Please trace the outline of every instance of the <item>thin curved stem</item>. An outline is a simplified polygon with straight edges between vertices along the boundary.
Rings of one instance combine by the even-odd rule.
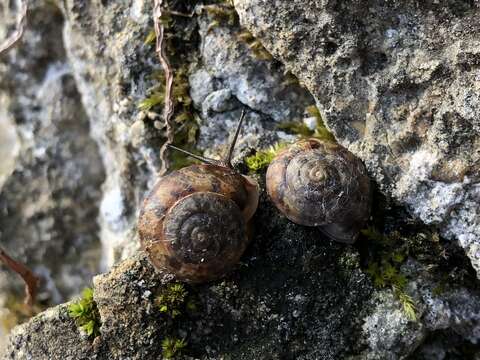
[[[160,157],[161,163],[160,175],[165,174],[169,167],[170,163],[166,151],[169,145],[173,143],[174,139],[174,130],[171,118],[172,118],[174,111],[174,103],[172,97],[173,73],[170,63],[166,54],[164,34],[165,29],[161,21],[163,0],[154,0],[154,25],[156,37],[156,52],[165,74],[165,100],[163,113],[163,117],[166,127],[167,139],[160,149]]]
[[[20,13],[17,19],[16,29],[0,46],[0,56],[5,53],[9,51],[11,48],[17,44],[23,35],[26,26],[27,20],[27,2],[20,0]]]
[[[35,300],[37,292],[39,281],[38,277],[25,265],[13,259],[0,247],[0,261],[2,262],[9,268],[21,276],[25,283],[25,304],[32,306]]]

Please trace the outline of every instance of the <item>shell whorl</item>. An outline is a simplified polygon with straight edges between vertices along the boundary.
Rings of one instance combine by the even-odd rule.
[[[142,248],[148,253],[150,261],[159,269],[166,268],[177,275],[178,279],[190,282],[204,282],[223,276],[234,266],[250,241],[247,236],[248,224],[258,205],[258,185],[252,180],[225,167],[214,165],[193,165],[173,172],[160,178],[146,199],[140,213],[138,228]]]
[[[187,264],[199,264],[206,263],[210,264],[230,258],[233,253],[242,253],[247,242],[247,238],[244,221],[240,210],[234,202],[222,195],[209,192],[194,193],[179,200],[168,212],[163,223],[164,228],[162,241],[166,242],[169,250],[169,256],[174,256],[177,261]]]
[[[365,221],[369,211],[369,181],[365,168],[359,159],[342,147],[338,145],[313,139],[309,139],[296,143],[276,157],[269,167],[267,173],[267,191],[279,210],[295,223],[310,226],[321,226],[333,223],[349,223],[356,224]]]

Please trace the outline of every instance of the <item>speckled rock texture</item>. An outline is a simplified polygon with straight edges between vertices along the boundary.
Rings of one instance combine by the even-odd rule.
[[[114,267],[111,272],[94,278],[94,296],[102,320],[101,335],[89,346],[82,340],[75,344],[69,340],[68,347],[73,352],[72,360],[94,356],[98,359],[159,359],[162,353],[161,342],[165,337],[187,338],[188,344],[187,357],[206,359],[284,359],[336,359],[357,353],[364,347],[363,343],[350,340],[360,338],[362,321],[371,305],[369,299],[373,290],[368,277],[359,269],[359,256],[354,248],[332,243],[323,237],[318,230],[301,228],[282,219],[270,223],[269,230],[256,236],[250,249],[233,274],[225,279],[211,284],[187,287],[197,304],[197,310],[171,320],[159,311],[154,299],[170,279],[171,275],[155,271],[142,252]],[[20,327],[13,333],[3,359],[62,359],[66,348],[59,345],[63,341],[49,341],[54,326],[63,330],[62,338],[82,338],[66,314],[63,305],[33,319],[27,324]],[[264,221],[272,216],[272,208],[267,206],[258,221]],[[55,313],[48,322],[43,319]]]
[[[199,59],[193,68],[190,78],[190,90],[194,106],[201,112],[199,147],[209,150],[225,144],[229,136],[234,130],[242,109],[248,109],[246,116],[247,122],[242,132],[242,136],[237,147],[238,151],[263,148],[281,139],[288,139],[288,135],[278,130],[277,124],[293,121],[301,121],[306,116],[305,109],[315,103],[313,97],[296,82],[289,82],[285,69],[282,64],[269,59],[263,60],[251,49],[251,43],[242,39],[243,29],[237,24],[222,23],[212,28],[211,24],[216,19],[200,6],[196,8],[198,14],[199,32],[201,41]]]
[[[104,169],[96,142],[91,138],[89,120],[84,110],[78,90],[62,44],[57,38],[63,27],[63,18],[59,10],[50,4],[37,7],[32,4],[29,16],[29,25],[21,47],[0,58],[0,245],[13,257],[29,265],[41,279],[42,283],[39,300],[57,304],[78,293],[78,289],[87,285],[91,277],[99,272],[101,255],[97,218],[102,193],[100,188],[105,176]],[[2,267],[0,271],[0,313],[8,297],[22,292],[23,284],[18,276]],[[3,333],[3,324],[0,328],[0,339]]]
[[[185,359],[418,359],[461,359],[479,357],[480,294],[466,256],[454,257],[455,244],[442,242],[443,255],[421,260],[415,251],[404,255],[401,272],[406,278],[405,291],[416,303],[418,322],[408,318],[392,286],[375,287],[368,272],[375,245],[364,240],[352,246],[332,243],[315,229],[298,226],[284,219],[262,192],[252,243],[235,271],[222,281],[186,288],[197,304],[197,310],[169,320],[154,301],[173,276],[153,269],[139,249],[136,224],[139,207],[147,191],[153,186],[159,167],[158,151],[166,136],[158,114],[162,106],[149,111],[138,108],[158,79],[159,64],[152,45],[143,43],[152,28],[151,0],[38,1],[29,1],[29,24],[22,42],[0,61],[0,242],[12,255],[29,264],[43,279],[39,300],[52,304],[70,299],[102,269],[107,273],[94,278],[94,295],[102,321],[101,335],[94,339],[84,337],[68,314],[68,303],[50,309],[13,330],[9,339],[0,334],[1,359],[159,359],[162,355],[161,341],[168,337],[186,338]],[[169,6],[195,15],[176,19],[174,29],[182,29],[182,37],[170,36],[182,58],[199,133],[196,149],[209,156],[219,156],[242,110],[247,110],[246,123],[235,154],[236,167],[244,170],[243,157],[292,135],[278,130],[277,124],[288,121],[316,122],[304,109],[316,102],[338,140],[364,160],[381,190],[408,206],[416,218],[441,228],[444,235],[458,239],[474,263],[478,229],[478,116],[478,61],[475,28],[476,4],[449,1],[444,4],[403,2],[277,1],[237,0],[235,4],[244,23],[277,59],[258,55],[259,44],[242,28],[231,7],[171,0]],[[0,318],[6,294],[21,295],[22,283],[3,267],[0,276]],[[10,9],[0,7],[0,37],[12,30]],[[374,220],[383,220],[384,205],[374,201]],[[414,222],[404,211],[388,215],[396,221]],[[433,243],[425,237],[421,254],[428,254]],[[381,228],[388,232],[398,230],[392,223]],[[264,171],[256,176],[263,187]]]
[[[196,304],[196,310],[185,312],[173,320],[160,311],[155,299],[173,279],[172,275],[153,268],[142,251],[117,265],[108,273],[94,278],[94,296],[101,318],[101,335],[94,339],[84,337],[67,314],[66,305],[62,305],[41,314],[14,330],[1,359],[63,359],[67,348],[72,359],[94,358],[99,359],[157,359],[162,357],[161,341],[167,337],[184,338],[188,341],[187,350],[178,358],[193,359],[383,359],[423,359],[425,353],[442,354],[480,354],[477,344],[480,339],[480,292],[451,281],[440,291],[436,290],[443,280],[431,273],[432,264],[427,266],[415,260],[408,260],[401,268],[408,278],[407,289],[417,305],[418,322],[409,319],[391,290],[373,288],[370,278],[361,267],[363,253],[356,247],[330,242],[316,229],[299,226],[277,216],[276,210],[263,195],[255,221],[256,235],[238,267],[226,279],[203,285],[187,286],[188,294]],[[438,339],[455,339],[455,343]],[[469,352],[460,352],[465,346]]]
[[[242,23],[259,39],[265,47],[305,84],[315,98],[328,126],[341,144],[363,159],[382,189],[410,208],[411,213],[426,223],[438,225],[447,237],[458,240],[480,274],[480,122],[478,114],[480,110],[480,46],[479,29],[480,4],[476,1],[405,1],[279,0],[234,0]]]

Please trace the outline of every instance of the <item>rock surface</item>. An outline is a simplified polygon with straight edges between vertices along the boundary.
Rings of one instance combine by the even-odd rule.
[[[42,287],[39,296],[41,302],[58,303],[77,293],[79,289],[89,283],[89,278],[98,273],[101,255],[97,221],[101,192],[100,188],[105,176],[97,144],[90,136],[90,126],[61,41],[56,40],[63,27],[63,18],[59,10],[51,5],[36,6],[32,4],[29,14],[29,26],[21,46],[0,59],[0,244],[11,256],[27,264],[41,277]],[[2,309],[9,300],[23,290],[23,284],[18,276],[1,268],[0,275],[0,314],[9,309]],[[3,319],[0,326],[0,338],[4,335]]]
[[[305,84],[315,98],[328,126],[341,144],[363,159],[382,189],[410,208],[413,214],[426,223],[440,226],[444,235],[457,240],[467,253],[480,275],[480,119],[478,115],[480,108],[480,40],[479,36],[480,24],[476,19],[480,16],[480,6],[477,1],[354,1],[328,0],[319,2],[314,0],[234,0],[242,23],[259,39],[265,47]]]
[[[195,300],[197,309],[172,319],[160,312],[154,299],[172,279],[171,275],[154,270],[142,252],[114,267],[110,273],[96,277],[94,281],[95,298],[102,321],[101,335],[93,340],[82,335],[67,314],[67,304],[49,310],[14,330],[2,359],[63,359],[68,348],[68,359],[156,359],[162,356],[161,341],[167,337],[186,338],[189,346],[180,358],[193,359],[229,358],[234,359],[404,359],[430,336],[446,336],[457,340],[456,348],[448,341],[432,346],[419,348],[418,354],[424,354],[427,348],[438,359],[441,354],[458,353],[458,349],[467,344],[474,344],[480,340],[480,295],[455,286],[441,294],[434,294],[435,279],[431,278],[427,269],[414,261],[404,265],[411,278],[408,288],[418,302],[419,322],[410,321],[391,291],[374,291],[368,279],[358,266],[359,256],[354,248],[330,243],[315,231],[301,229],[285,221],[278,221],[261,236],[257,236],[242,264],[233,274],[221,282],[188,288],[189,293]],[[261,217],[267,218],[272,215],[266,210]]]
[[[234,129],[240,115],[240,109],[248,109],[246,116],[247,121],[237,148],[240,152],[249,148],[260,149],[272,144],[282,136],[276,127],[281,123],[303,120],[305,113],[305,108],[315,103],[310,94],[296,82],[289,82],[284,68],[280,63],[259,57],[251,47],[252,40],[241,40],[246,35],[244,30],[236,24],[221,23],[211,29],[211,23],[216,20],[205,10],[197,6],[200,40],[201,38],[199,59],[190,76],[190,89],[194,106],[201,111],[200,133],[199,146],[204,149],[214,149],[224,144]]]
[[[297,358],[312,359],[317,358],[334,359],[358,352],[361,344],[349,340],[360,336],[361,320],[371,306],[369,299],[373,290],[369,278],[359,269],[359,256],[355,249],[328,241],[316,230],[302,228],[277,217],[275,221],[269,221],[268,229],[255,237],[252,246],[234,273],[223,281],[187,288],[197,305],[196,310],[172,319],[160,312],[154,300],[161,290],[172,277],[167,274],[155,271],[142,252],[112,268],[112,272],[94,278],[94,296],[102,320],[101,335],[91,345],[82,340],[77,343],[66,342],[74,360],[94,356],[98,359],[156,359],[161,357],[161,341],[167,337],[186,338],[188,342],[186,355],[196,358],[266,359]],[[50,337],[57,333],[54,326],[62,330],[61,338],[69,339],[81,337],[62,305],[33,319],[27,324],[16,329],[12,335],[4,359],[61,359],[65,351],[62,340],[50,341]],[[264,205],[257,221],[261,222],[272,218],[273,208]]]
[[[154,270],[137,248],[136,219],[144,195],[153,184],[159,167],[158,150],[165,135],[158,116],[161,106],[145,112],[137,107],[159,80],[154,76],[160,68],[152,46],[143,43],[151,28],[151,1],[68,1],[58,2],[29,1],[29,26],[21,44],[0,60],[0,158],[0,240],[13,255],[32,265],[45,281],[40,296],[54,303],[65,300],[91,280],[91,274],[128,258],[94,281],[95,298],[102,319],[101,336],[93,340],[81,334],[67,312],[68,303],[46,311],[14,330],[3,355],[5,359],[157,359],[162,355],[161,341],[170,336],[188,339],[186,358],[277,359],[365,359],[444,358],[478,355],[480,301],[477,284],[460,280],[472,272],[463,257],[431,260],[411,260],[419,254],[412,251],[400,270],[409,277],[406,290],[417,306],[418,322],[410,321],[391,287],[374,288],[367,272],[374,244],[339,245],[330,242],[315,230],[288,223],[264,197],[255,218],[257,233],[237,270],[223,281],[188,288],[199,308],[172,321],[159,311],[155,299],[172,277]],[[473,260],[478,231],[478,122],[475,90],[478,85],[473,10],[459,2],[448,2],[448,13],[429,3],[414,7],[412,2],[369,2],[369,7],[357,2],[276,1],[239,0],[235,3],[245,23],[280,61],[270,59],[255,39],[241,28],[232,10],[222,5],[197,5],[194,18],[174,19],[173,31],[182,30],[183,35],[172,39],[187,72],[190,95],[200,129],[197,147],[210,156],[219,156],[242,109],[247,109],[247,120],[236,154],[237,163],[254,150],[292,136],[275,128],[283,121],[311,121],[303,111],[316,100],[339,141],[363,158],[383,191],[395,196],[423,221],[440,225],[445,235],[458,238]],[[11,283],[11,273],[0,272],[0,297],[21,289],[21,282]],[[195,10],[191,3],[173,0],[168,4],[185,13]],[[435,19],[442,19],[441,36],[433,37]],[[12,29],[8,21],[0,21],[0,36]],[[400,211],[389,216],[404,222],[412,220]],[[299,85],[287,70],[296,74],[314,96]],[[6,10],[0,7],[0,19],[11,19]],[[384,206],[376,201],[374,208],[383,216]],[[420,242],[427,254],[432,244]],[[397,229],[391,223],[385,230]]]

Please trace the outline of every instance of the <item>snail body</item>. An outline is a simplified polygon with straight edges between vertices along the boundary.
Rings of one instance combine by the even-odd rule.
[[[249,223],[257,208],[259,196],[258,185],[254,180],[235,171],[230,164],[230,159],[243,117],[243,113],[228,155],[224,161],[199,158],[208,164],[193,165],[182,168],[160,178],[145,200],[140,213],[138,228],[142,248],[146,251],[152,264],[157,268],[165,268],[174,274],[180,280],[193,283],[205,282],[219,278],[227,274],[239,260],[249,242]],[[188,154],[195,157],[200,158],[193,154]]]
[[[364,225],[369,216],[371,191],[369,178],[365,167],[361,161],[346,149],[334,143],[315,139],[306,139],[295,143],[278,154],[268,167],[266,178],[267,191],[275,206],[291,221],[298,224],[308,226],[318,226],[328,236],[334,240],[347,243],[353,243],[356,239],[360,230]]]

